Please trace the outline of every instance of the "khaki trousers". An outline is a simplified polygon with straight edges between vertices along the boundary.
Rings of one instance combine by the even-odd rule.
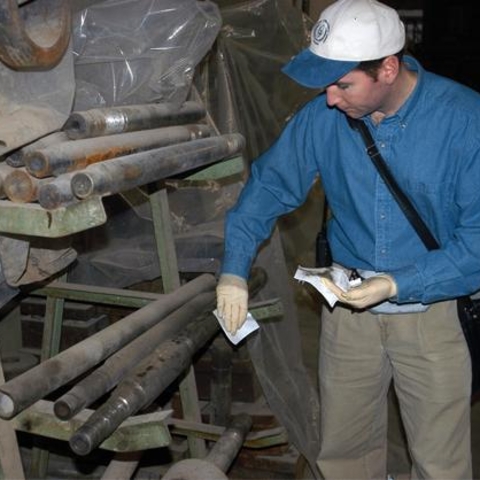
[[[326,479],[385,479],[387,451],[387,393],[392,379],[399,402],[401,415],[413,464],[412,479],[464,480],[472,478],[470,439],[470,407],[471,365],[468,350],[457,316],[455,301],[433,304],[427,312],[395,315],[373,314],[367,312],[357,313],[338,306],[331,312],[324,307],[322,315],[319,368],[321,415],[321,447],[317,465]]]

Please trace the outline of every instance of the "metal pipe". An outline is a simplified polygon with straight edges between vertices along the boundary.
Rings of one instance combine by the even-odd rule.
[[[13,167],[21,167],[25,166],[25,156],[30,152],[40,149],[69,140],[65,132],[60,131],[45,136],[11,153],[6,157],[5,162],[9,165]]]
[[[54,411],[57,417],[63,420],[68,420],[116,386],[129,371],[162,343],[180,331],[196,316],[203,314],[207,311],[212,311],[215,304],[215,292],[212,291],[198,295],[170,314],[158,324],[148,330],[107,359],[103,365],[79,382],[69,391],[57,400],[54,405]]]
[[[0,60],[14,70],[36,70],[52,68],[60,62],[69,44],[71,28],[71,16],[70,3],[62,0],[39,0],[21,3],[28,3],[20,8],[16,0],[5,0],[0,3],[0,23],[2,27],[0,31]]]
[[[234,418],[230,425],[220,437],[205,459],[186,459],[176,463],[162,476],[162,480],[229,480],[225,473],[230,467],[241,448],[246,437],[252,426],[252,421],[251,417],[245,414],[240,414]]]
[[[4,188],[4,183],[7,176],[13,172],[16,169],[11,166],[7,164],[3,161],[0,165],[0,199],[6,198],[6,196]]]
[[[73,193],[71,186],[71,180],[76,172],[71,172],[62,175],[48,182],[46,182],[39,186],[37,194],[37,198],[40,205],[44,208],[50,210],[71,205],[80,201]]]
[[[140,105],[133,105],[91,109],[86,111],[73,112],[66,122],[64,128],[69,138],[74,139],[88,138],[121,133],[196,122],[204,118],[206,114],[206,109],[202,104],[192,101],[188,101],[179,106],[172,103],[156,103]]]
[[[220,136],[196,140],[177,145],[168,146],[113,159],[107,162],[92,165],[77,173],[72,179],[72,190],[77,197],[84,199],[93,195],[109,195],[143,185],[212,163],[231,156],[241,151],[244,146],[244,137],[239,134],[228,134]]]
[[[152,402],[190,365],[193,354],[216,334],[220,327],[215,317],[211,313],[198,320],[193,321],[179,334],[161,345],[150,355],[141,362],[137,368],[121,382],[113,392],[108,400],[91,415],[88,419],[72,436],[69,441],[70,446],[77,455],[87,455],[115,430],[124,420]]]
[[[74,378],[87,371],[150,328],[167,315],[182,305],[189,299],[203,292],[214,290],[216,283],[214,276],[209,274],[205,274],[198,277],[170,293],[125,317],[119,321],[65,350],[0,386],[0,417],[6,419],[11,418],[24,409]]]
[[[5,177],[3,184],[4,191],[9,200],[15,203],[26,203],[35,202],[38,198],[39,188],[43,185],[52,181],[48,178],[44,179],[38,179],[29,174],[24,167],[15,168],[14,170]]]
[[[151,403],[190,365],[193,354],[210,340],[221,329],[213,314],[208,314],[202,318],[190,322],[180,334],[162,344],[122,381],[112,393],[108,400],[93,413],[88,419],[72,436],[69,442],[72,449],[77,455],[87,455],[106,438],[127,418]],[[263,269],[254,269],[250,278],[249,289],[253,296],[257,290],[265,286],[267,276]]]
[[[83,169],[92,164],[118,157],[138,152],[206,137],[210,135],[210,128],[206,125],[195,124],[189,125],[168,127],[124,133],[113,136],[106,136],[87,139],[73,140],[31,151],[24,157],[27,170],[30,174],[38,178],[42,178],[50,176],[56,176],[77,170]]]
[[[233,349],[223,338],[219,337],[212,345],[210,349],[212,361],[212,373],[210,385],[210,406],[211,410],[210,417],[210,424],[226,426],[230,417],[232,398],[232,379]]]
[[[240,450],[247,435],[252,427],[252,418],[246,414],[241,414],[235,417],[234,417],[228,428],[212,448],[205,460],[206,460],[212,463],[224,472],[226,472],[234,460]]]

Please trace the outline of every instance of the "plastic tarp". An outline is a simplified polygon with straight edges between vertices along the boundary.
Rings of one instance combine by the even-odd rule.
[[[220,10],[211,2],[156,0],[114,1],[110,0],[81,11],[74,35],[77,83],[76,109],[157,101],[183,101],[190,95],[193,84],[220,133],[241,132],[247,139],[246,165],[273,142],[288,117],[307,98],[305,90],[298,87],[280,72],[281,67],[305,44],[309,21],[287,0],[270,0],[218,3]],[[280,297],[285,313],[284,318],[263,322],[261,331],[246,344],[266,398],[274,413],[288,433],[291,441],[314,468],[318,449],[318,397],[302,361],[301,342],[294,297],[280,234],[278,229],[259,254],[256,264],[266,269],[270,281],[256,300]],[[80,239],[78,263],[68,276],[74,282],[121,287],[156,278],[159,274],[150,205],[146,194],[127,192],[123,195],[104,199],[109,220],[105,226],[83,233]],[[243,179],[236,176],[206,181],[168,180],[169,202],[180,268],[192,272],[192,264],[218,273],[223,247],[223,222],[226,210],[234,204],[243,185]]]

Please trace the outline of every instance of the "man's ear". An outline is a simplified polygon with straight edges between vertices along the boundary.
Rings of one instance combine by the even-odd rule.
[[[392,84],[398,76],[400,69],[400,62],[399,58],[395,55],[390,55],[383,60],[381,67],[379,71],[379,76],[384,82],[388,84]]]

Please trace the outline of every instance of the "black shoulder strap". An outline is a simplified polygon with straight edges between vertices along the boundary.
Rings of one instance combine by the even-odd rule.
[[[351,127],[360,133],[365,144],[367,152],[380,175],[403,212],[428,250],[440,249],[440,245],[430,231],[428,227],[420,216],[410,200],[401,189],[390,171],[385,161],[381,155],[366,124],[361,120],[347,117]]]

